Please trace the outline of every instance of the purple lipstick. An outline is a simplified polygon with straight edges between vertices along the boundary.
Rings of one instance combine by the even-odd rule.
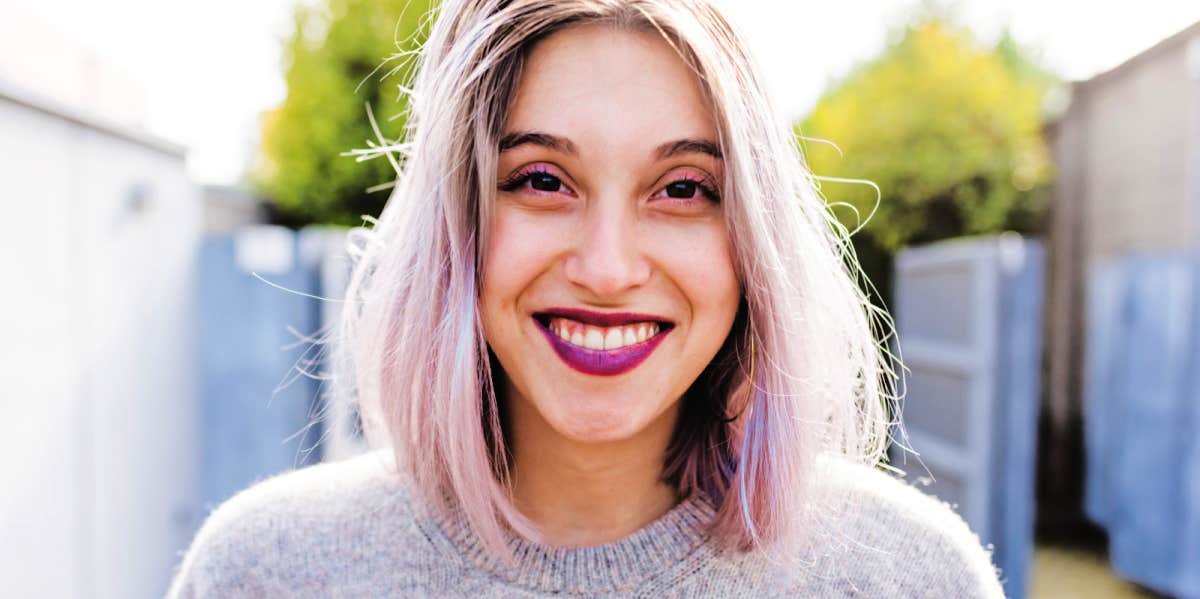
[[[656,349],[673,327],[673,323],[652,315],[625,313],[602,313],[576,309],[552,309],[535,315],[534,319],[556,353],[569,367],[586,374],[604,376],[618,375],[636,368]]]

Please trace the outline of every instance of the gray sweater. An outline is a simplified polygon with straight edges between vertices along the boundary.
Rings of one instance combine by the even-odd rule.
[[[705,529],[714,509],[699,498],[688,499],[645,528],[613,544],[581,548],[551,548],[515,540],[516,564],[506,567],[484,552],[468,528],[456,518],[423,516],[414,494],[391,471],[390,452],[376,451],[345,461],[318,465],[282,474],[258,483],[219,506],[206,521],[186,553],[169,592],[169,597],[530,597],[550,595],[637,597],[1003,597],[996,571],[978,539],[950,508],[903,482],[875,469],[840,463],[826,481],[845,501],[816,537],[813,559],[787,569],[757,553],[720,552],[706,538]]]

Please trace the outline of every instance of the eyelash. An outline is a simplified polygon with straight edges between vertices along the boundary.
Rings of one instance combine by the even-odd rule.
[[[501,182],[498,187],[501,191],[515,192],[531,180],[533,176],[544,175],[556,179],[562,187],[566,189],[566,184],[556,175],[544,167],[539,165],[520,170]],[[683,182],[693,183],[704,197],[715,203],[720,203],[720,197],[712,183],[705,178],[690,174],[681,176],[667,183],[660,191],[664,190],[671,185]],[[533,190],[539,193],[557,193],[540,190]],[[692,198],[668,198],[678,200],[688,200]]]

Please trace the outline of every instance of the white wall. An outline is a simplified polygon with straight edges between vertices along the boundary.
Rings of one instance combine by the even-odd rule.
[[[198,195],[185,178],[183,157],[177,150],[88,126],[77,119],[40,111],[0,95],[0,288],[4,292],[0,320],[7,342],[0,346],[0,407],[7,417],[0,438],[0,576],[7,595],[49,597],[161,597],[180,549],[187,543],[194,526],[198,480],[193,264],[203,225]],[[131,210],[131,190],[142,188],[143,210]]]

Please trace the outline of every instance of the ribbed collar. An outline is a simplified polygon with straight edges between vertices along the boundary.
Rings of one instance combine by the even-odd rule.
[[[697,496],[692,496],[678,504],[663,516],[624,539],[600,546],[569,548],[540,545],[510,534],[509,545],[513,548],[514,562],[509,566],[488,553],[458,511],[429,518],[425,525],[432,525],[465,557],[481,569],[512,584],[545,593],[593,594],[626,592],[686,561],[704,559],[708,552],[699,551],[705,544],[707,529],[715,514],[714,508]]]

